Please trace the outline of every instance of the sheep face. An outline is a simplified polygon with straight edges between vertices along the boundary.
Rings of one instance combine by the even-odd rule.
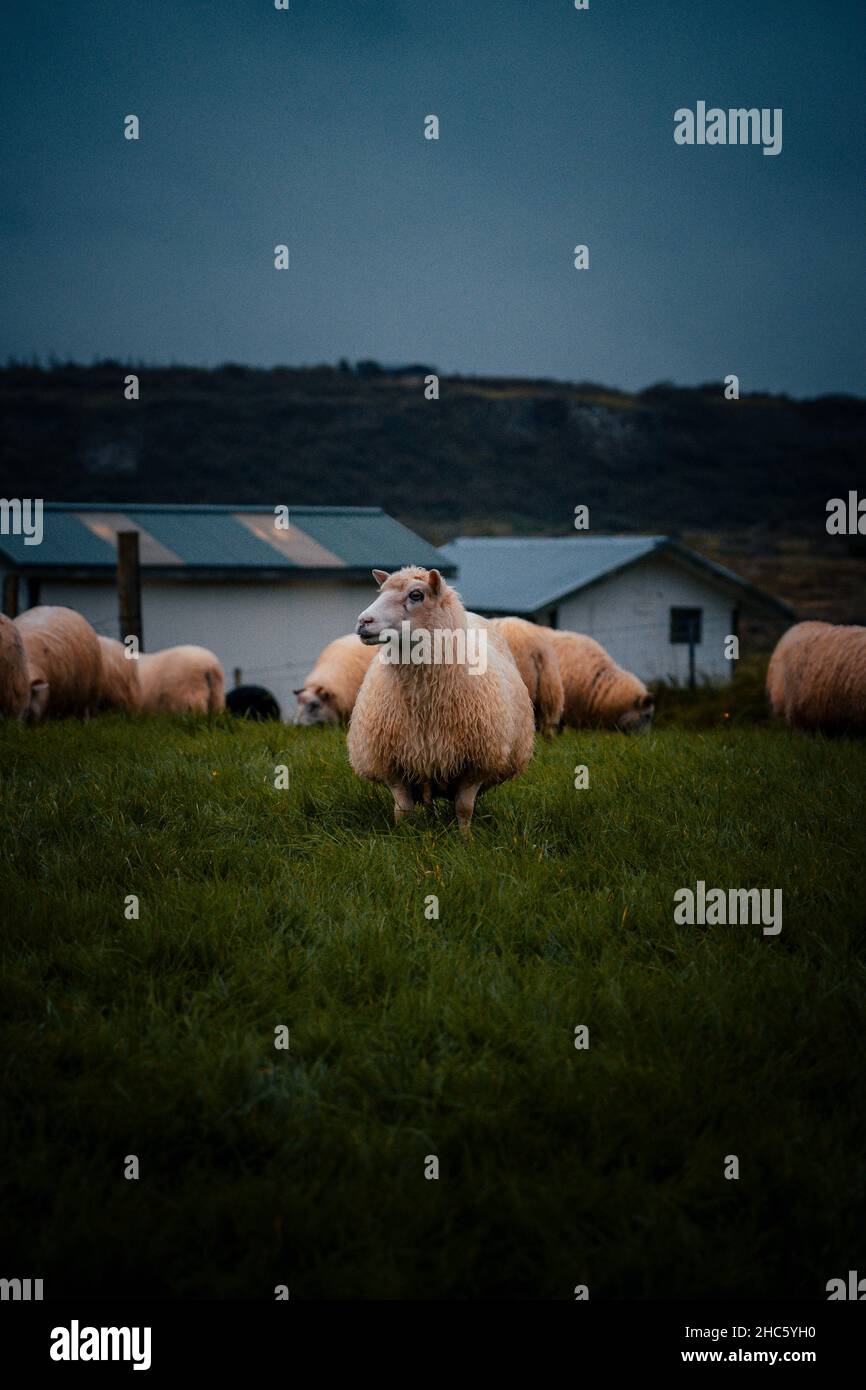
[[[619,716],[615,725],[617,730],[627,733],[639,733],[648,731],[651,725],[654,713],[654,697],[648,693],[643,693],[636,696],[634,700]]]
[[[400,632],[402,623],[408,621],[411,630],[432,628],[440,625],[439,612],[443,597],[449,592],[437,570],[426,570],[419,568],[405,568],[392,574],[379,570],[371,571],[380,585],[379,596],[359,616],[356,629],[357,634],[365,645],[376,645],[384,641],[386,632]]]
[[[39,680],[31,681],[29,704],[25,715],[31,722],[40,722],[44,717],[48,706],[49,686],[48,682]]]
[[[296,722],[300,725],[310,726],[315,725],[337,724],[341,722],[339,712],[335,709],[331,692],[321,686],[313,686],[300,689],[294,692],[299,700],[296,715]]]

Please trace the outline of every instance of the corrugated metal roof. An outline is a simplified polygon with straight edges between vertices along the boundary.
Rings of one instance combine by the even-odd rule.
[[[53,571],[112,568],[116,566],[116,533],[126,529],[139,530],[142,568],[256,571],[282,569],[289,571],[360,570],[374,567],[392,570],[406,564],[437,566],[450,575],[454,568],[444,554],[378,508],[289,507],[289,529],[276,527],[274,510],[259,506],[169,505],[45,504],[43,512],[43,539],[39,545],[26,545],[24,536],[0,535],[0,558],[22,570]]]
[[[515,613],[532,613],[652,552],[664,537],[628,537],[466,538],[462,537],[441,548],[458,567],[458,587],[464,602],[472,609],[484,612]]]
[[[481,613],[532,615],[570,595],[656,552],[674,561],[700,572],[708,581],[737,589],[745,600],[790,618],[796,616],[789,606],[753,586],[739,576],[665,536],[494,538],[459,537],[441,549],[458,568],[457,587],[467,607]]]

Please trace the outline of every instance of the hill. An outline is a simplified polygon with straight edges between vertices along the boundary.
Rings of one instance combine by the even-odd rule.
[[[0,406],[5,426],[1,459],[5,485],[53,500],[260,502],[375,504],[431,533],[482,530],[567,532],[577,503],[589,505],[592,530],[713,530],[761,526],[805,535],[824,528],[826,499],[851,487],[866,444],[866,401],[846,396],[801,401],[756,395],[726,402],[720,384],[690,390],[661,385],[633,396],[596,386],[525,380],[442,378],[440,400],[425,401],[422,372],[388,376],[373,364],[341,369],[150,368],[104,363],[90,367],[0,368]],[[122,382],[130,369],[141,375],[141,400],[125,401]]]

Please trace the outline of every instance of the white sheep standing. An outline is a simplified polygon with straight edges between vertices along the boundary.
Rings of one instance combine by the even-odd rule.
[[[466,612],[455,590],[449,587],[436,569],[406,567],[396,572],[372,571],[380,587],[378,598],[359,616],[357,631],[363,642],[376,645],[407,622],[409,634],[426,631],[433,641],[439,628],[455,650],[461,632],[465,645],[470,628],[483,629],[481,647],[486,646],[486,668],[463,661],[372,662],[365,676],[350,721],[348,737],[349,760],[357,775],[387,785],[393,794],[396,822],[412,812],[419,799],[429,805],[436,794],[453,800],[461,833],[468,834],[477,794],[522,772],[530,761],[535,740],[532,702],[503,638],[482,619]]]
[[[102,672],[102,660],[97,634],[83,616],[69,608],[57,606],[35,606],[14,619],[27,657],[31,690],[30,715],[34,718],[73,715],[86,717],[97,708]]]
[[[138,670],[138,658],[128,657],[124,645],[116,639],[99,636],[102,661],[102,677],[100,687],[99,706],[104,709],[112,709],[133,714],[141,708],[141,693]]]
[[[214,653],[202,647],[191,645],[180,645],[152,653],[140,655],[137,662],[141,694],[141,707],[147,713],[212,713],[224,710],[224,672]]]
[[[364,644],[355,632],[336,639],[324,648],[301,688],[294,692],[298,699],[296,722],[303,725],[344,724],[348,722],[368,666],[376,655],[375,647]]]
[[[29,712],[31,703],[31,683],[26,655],[19,631],[11,619],[4,615],[0,615],[0,716],[21,719]]]

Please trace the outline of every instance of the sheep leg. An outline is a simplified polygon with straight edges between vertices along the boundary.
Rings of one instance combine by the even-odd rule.
[[[468,837],[470,833],[470,826],[476,798],[481,785],[481,781],[464,778],[458,784],[454,798],[454,802],[460,833]]]
[[[395,823],[398,823],[413,812],[415,804],[413,797],[409,789],[401,782],[396,782],[388,784],[394,798],[394,809]]]

